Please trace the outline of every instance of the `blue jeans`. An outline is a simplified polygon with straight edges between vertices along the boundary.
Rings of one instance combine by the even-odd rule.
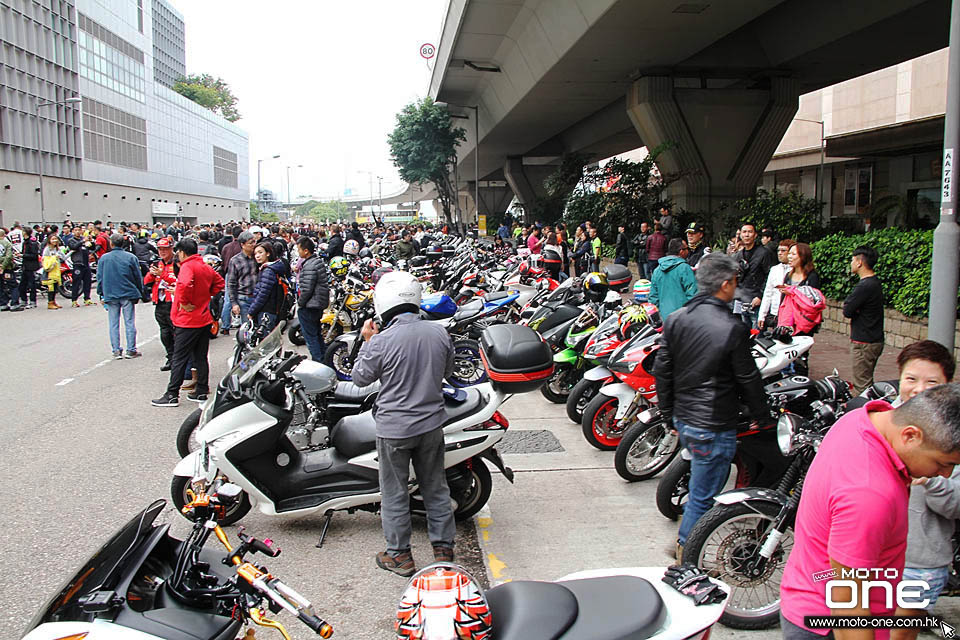
[[[225,288],[224,291],[224,297],[223,306],[221,311],[220,324],[221,329],[230,329],[232,313],[232,307],[229,296],[229,291]]]
[[[947,583],[949,578],[949,567],[929,568],[931,569],[905,567],[901,576],[902,580],[921,580],[927,582],[929,588],[925,590],[920,598],[904,597],[904,601],[912,603],[917,602],[925,598],[930,600],[926,610],[933,607]]]
[[[250,304],[252,300],[252,296],[242,295],[244,294],[238,294],[238,300],[235,302],[231,300],[229,307],[225,305],[225,309],[232,309],[233,304],[240,306],[240,314],[241,322],[245,321],[247,317]],[[228,327],[231,320],[228,315],[227,325]]]
[[[692,455],[688,497],[678,534],[679,543],[684,545],[688,535],[698,520],[713,504],[713,498],[722,491],[730,473],[730,466],[737,449],[736,430],[716,431],[695,427],[675,418],[674,422],[682,444]]]
[[[315,309],[302,308],[298,310],[298,318],[300,323],[301,331],[313,361],[322,362],[325,354],[325,345],[320,334],[321,321],[323,310]]]
[[[110,343],[113,353],[121,352],[120,333],[120,318],[122,313],[126,337],[127,351],[132,352],[136,350],[135,306],[133,300],[121,300],[104,303],[108,310]]]

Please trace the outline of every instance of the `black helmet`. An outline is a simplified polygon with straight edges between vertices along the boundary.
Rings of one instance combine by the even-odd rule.
[[[609,285],[605,274],[598,272],[592,272],[586,276],[583,283],[583,287],[586,299],[592,302],[602,302],[609,290]]]
[[[542,256],[544,263],[552,263],[559,264],[562,262],[562,258],[560,254],[556,251],[552,249],[547,249],[542,252]]]
[[[365,247],[360,250],[359,255],[360,258],[370,258],[373,256],[372,251],[367,247]]]

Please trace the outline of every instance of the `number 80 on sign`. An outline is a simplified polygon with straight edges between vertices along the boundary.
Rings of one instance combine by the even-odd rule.
[[[434,57],[436,52],[436,49],[434,45],[427,43],[420,46],[420,56],[426,59],[430,59]]]

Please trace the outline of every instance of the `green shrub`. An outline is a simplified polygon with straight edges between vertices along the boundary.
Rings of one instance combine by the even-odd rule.
[[[886,303],[904,315],[913,316],[927,316],[929,308],[933,237],[933,231],[903,230],[891,228],[857,235],[834,234],[823,238],[812,245],[815,266],[821,278],[823,293],[829,298],[844,300],[858,280],[848,272],[853,249],[864,244],[877,250],[879,257],[875,270],[883,286]]]

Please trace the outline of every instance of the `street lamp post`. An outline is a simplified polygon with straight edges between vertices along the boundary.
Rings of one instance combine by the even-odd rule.
[[[377,176],[378,184],[378,209],[380,221],[381,225],[383,220],[382,207],[382,184],[383,176]]]
[[[45,205],[43,181],[43,154],[41,140],[41,134],[39,110],[41,107],[81,103],[82,99],[78,97],[74,97],[59,101],[48,101],[38,97],[35,102],[35,118],[37,138],[38,172],[41,213],[41,223],[45,224]]]
[[[287,199],[288,207],[292,203],[291,196],[291,189],[290,168],[303,168],[303,164],[294,166],[289,165],[286,167],[287,177]]]
[[[257,164],[257,175],[258,179],[257,184],[257,201],[258,207],[262,209],[262,203],[261,180],[261,163],[266,160],[277,159],[281,156],[278,154],[270,157],[271,158],[258,159]]]
[[[825,139],[824,121],[799,118],[795,118],[794,120],[819,124],[821,129],[820,150],[820,165],[818,179],[818,198],[821,203],[824,202],[823,197],[824,169]]]

